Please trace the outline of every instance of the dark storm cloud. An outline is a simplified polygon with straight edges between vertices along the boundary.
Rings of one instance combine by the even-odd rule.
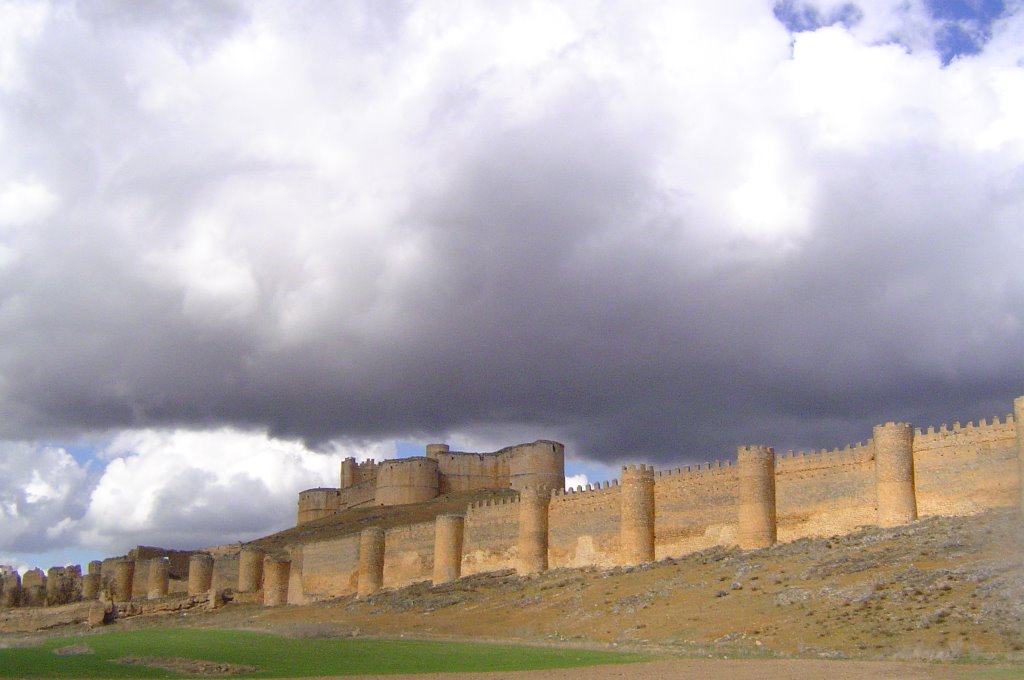
[[[482,37],[451,47],[413,17],[369,14],[323,26],[217,8],[211,21],[193,16],[132,17],[118,47],[88,46],[81,29],[51,17],[25,53],[25,81],[2,92],[3,130],[18,153],[0,164],[6,184],[40,182],[56,197],[41,217],[2,224],[13,256],[0,271],[0,410],[5,436],[29,438],[144,426],[255,426],[315,443],[336,439],[430,438],[508,423],[577,444],[576,454],[609,461],[629,457],[669,462],[724,457],[738,444],[839,445],[869,437],[872,423],[903,418],[924,425],[1003,413],[1024,389],[1024,276],[1018,262],[1024,246],[1017,219],[1024,200],[1023,160],[1008,141],[980,150],[969,142],[998,124],[999,111],[965,112],[953,134],[944,123],[938,61],[918,91],[884,100],[850,131],[828,102],[812,117],[797,102],[805,62],[785,64],[789,38],[764,4],[759,22],[772,66],[763,74],[735,73],[710,82],[699,72],[739,53],[698,44],[705,66],[673,71],[667,51],[659,73],[628,35],[607,35],[612,25],[584,16],[572,35],[512,62],[491,58],[488,17],[465,19]],[[783,150],[776,168],[753,176],[754,193],[736,193],[761,159],[762,136]],[[77,17],[101,33],[124,12],[112,5]],[[882,72],[912,57],[883,50]],[[936,97],[923,114],[912,98]],[[780,193],[798,207],[777,207]],[[128,68],[142,58],[150,72]]]

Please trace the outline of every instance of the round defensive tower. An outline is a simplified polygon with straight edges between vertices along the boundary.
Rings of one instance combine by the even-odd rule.
[[[655,529],[654,470],[653,466],[640,465],[622,467],[620,496],[621,508],[620,531],[620,560],[623,565],[640,564],[653,561],[655,557]]]
[[[425,457],[434,458],[441,454],[450,452],[449,444],[439,443],[426,444]]]
[[[99,597],[101,586],[101,575],[98,573],[88,573],[82,576],[82,600],[95,600]]]
[[[529,488],[539,492],[548,492],[564,489],[565,484],[564,463],[564,444],[547,440],[540,440],[535,442],[515,447],[508,453],[509,479],[510,486],[513,490],[520,491]]]
[[[62,585],[62,578],[64,574],[64,569],[60,567],[50,567],[46,573],[46,604],[55,604]]]
[[[438,460],[426,457],[385,460],[381,463],[377,472],[375,503],[381,506],[401,505],[421,502],[433,499],[439,495],[439,479]]]
[[[133,594],[133,585],[135,566],[134,560],[128,559],[122,559],[115,562],[113,585],[113,598],[115,602],[131,601]]]
[[[257,592],[263,588],[263,570],[265,554],[262,550],[252,547],[245,547],[240,550],[239,561],[238,592]]]
[[[1017,450],[1019,490],[1020,488],[1019,503],[1020,511],[1024,514],[1024,396],[1020,396],[1015,399],[1013,403]]]
[[[383,580],[385,545],[385,530],[380,527],[368,527],[363,529],[360,535],[359,554],[359,565],[357,585],[357,597],[361,598],[371,595],[381,589],[383,585]]]
[[[339,489],[323,488],[316,488],[300,491],[298,501],[297,524],[298,525],[335,514],[339,508],[340,493]]]
[[[21,585],[21,578],[17,572],[9,572],[0,575],[2,588],[0,588],[0,606],[5,607],[14,607],[17,602],[17,598]]]
[[[264,587],[264,606],[277,606],[287,604],[291,561],[286,559],[280,559],[268,554],[264,559],[263,565]]]
[[[206,553],[195,553],[190,556],[189,565],[187,590],[188,595],[196,595],[207,593],[210,589],[212,584],[214,561],[213,557]]]
[[[461,564],[465,521],[463,516],[454,514],[438,515],[435,522],[434,565],[432,583],[437,585],[458,579],[461,574]]]
[[[757,549],[773,545],[777,538],[775,468],[775,454],[773,448],[765,446],[744,446],[737,449],[737,464],[739,480],[738,541],[740,549]]]
[[[526,488],[520,491],[518,522],[518,555],[517,572],[521,574],[532,574],[546,571],[548,567],[548,539],[550,490]]]
[[[917,520],[913,450],[914,430],[910,424],[889,422],[884,425],[876,425],[873,429],[873,442],[875,461],[877,524],[882,527],[896,526]]]
[[[147,594],[148,599],[158,599],[167,596],[169,588],[169,560],[165,557],[159,557],[150,560],[148,573]]]

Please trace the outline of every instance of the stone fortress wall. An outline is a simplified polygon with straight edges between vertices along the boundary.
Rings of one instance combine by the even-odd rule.
[[[739,446],[736,460],[661,470],[645,465],[624,466],[621,479],[564,491],[564,449],[557,442],[540,441],[485,454],[450,452],[445,445],[429,445],[425,457],[360,464],[349,458],[342,465],[342,488],[305,491],[300,498],[299,523],[312,521],[310,492],[332,491],[338,500],[323,517],[350,507],[425,502],[441,494],[482,489],[512,489],[518,493],[467,505],[464,513],[440,515],[435,520],[385,528],[374,526],[331,540],[300,539],[278,555],[240,545],[206,554],[139,548],[127,557],[91,563],[86,577],[74,568],[51,569],[51,577],[77,583],[77,597],[152,598],[227,588],[268,604],[298,604],[347,595],[368,596],[382,588],[394,588],[422,581],[445,582],[465,575],[511,568],[525,575],[550,568],[639,564],[719,545],[755,549],[800,538],[843,534],[868,525],[896,526],[929,515],[968,515],[990,508],[1024,506],[1024,396],[1015,400],[1013,416],[924,430],[895,422],[875,427],[870,440],[840,449],[776,454],[769,446]],[[21,575],[3,570],[0,604],[41,604],[47,601],[48,576],[37,569]]]

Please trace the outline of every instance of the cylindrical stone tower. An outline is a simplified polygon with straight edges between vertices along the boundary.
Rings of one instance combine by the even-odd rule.
[[[359,567],[357,585],[357,597],[366,597],[380,590],[383,584],[384,557],[385,551],[385,530],[380,527],[367,527],[361,531],[359,550]]]
[[[62,567],[52,567],[47,570],[46,587],[46,604],[50,605],[57,604],[60,589],[61,589],[64,571]]]
[[[147,583],[147,599],[158,599],[167,596],[169,587],[169,560],[165,557],[150,559]]]
[[[102,561],[97,560],[93,560],[88,563],[87,569],[87,573],[90,574],[102,575]]]
[[[101,586],[101,575],[98,573],[87,573],[82,578],[82,600],[95,600],[99,597]]]
[[[524,488],[520,492],[518,522],[518,555],[517,572],[521,574],[532,574],[546,571],[548,567],[548,536],[550,491],[543,489]]]
[[[435,523],[435,541],[433,579],[433,585],[439,585],[459,578],[461,574],[461,565],[464,530],[464,517],[460,515],[449,514],[437,516]]]
[[[267,554],[264,560],[263,568],[264,582],[264,606],[277,606],[287,604],[288,589],[290,574],[290,561],[285,559],[279,559]]]
[[[655,530],[654,467],[642,465],[636,466],[626,466],[622,468],[620,497],[621,507],[620,532],[620,560],[623,565],[641,564],[653,561],[655,557]]]
[[[263,578],[264,552],[257,548],[248,547],[240,549],[239,564],[238,587],[239,592],[256,592],[263,588]]]
[[[5,607],[14,607],[17,603],[18,592],[21,586],[21,580],[18,572],[10,572],[2,574],[2,588],[0,588],[0,606]]]
[[[210,589],[212,583],[214,560],[212,556],[206,553],[195,553],[190,556],[189,567],[187,591],[188,595],[192,596],[207,593]]]
[[[439,495],[439,468],[437,459],[425,457],[413,457],[400,459],[384,460],[377,470],[375,504],[383,506],[417,503],[433,499]]]
[[[765,446],[748,446],[737,448],[737,464],[739,481],[738,536],[739,547],[746,550],[768,547],[776,542],[777,535],[776,512],[775,459],[774,448]]]
[[[443,453],[447,453],[451,450],[448,444],[440,443],[426,444],[425,454],[427,457],[434,458]]]
[[[547,440],[539,440],[533,443],[519,445],[505,450],[508,460],[509,485],[513,490],[521,491],[527,488],[549,493],[553,490],[563,490],[565,485],[564,464],[564,445],[558,442]]]
[[[115,562],[113,585],[113,598],[115,602],[131,601],[133,594],[133,585],[135,566],[134,560],[128,559],[122,559]]]
[[[1024,396],[1020,396],[1015,399],[1013,404],[1014,408],[1014,417],[1016,436],[1018,468],[1018,476],[1020,492],[1020,511],[1024,514]]]
[[[895,526],[908,523],[917,519],[914,471],[913,448],[914,430],[910,424],[889,422],[884,425],[878,425],[873,428],[873,441],[875,460],[877,522],[880,527]]]

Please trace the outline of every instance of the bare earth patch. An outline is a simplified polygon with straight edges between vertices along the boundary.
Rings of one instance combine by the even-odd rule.
[[[153,657],[149,656],[141,657],[130,656],[117,659],[117,662],[126,665],[137,665],[165,670],[191,676],[221,676],[255,672],[261,669],[254,666],[200,660],[176,657]]]
[[[81,655],[94,653],[94,650],[88,644],[75,644],[54,649],[52,653],[59,655]]]

